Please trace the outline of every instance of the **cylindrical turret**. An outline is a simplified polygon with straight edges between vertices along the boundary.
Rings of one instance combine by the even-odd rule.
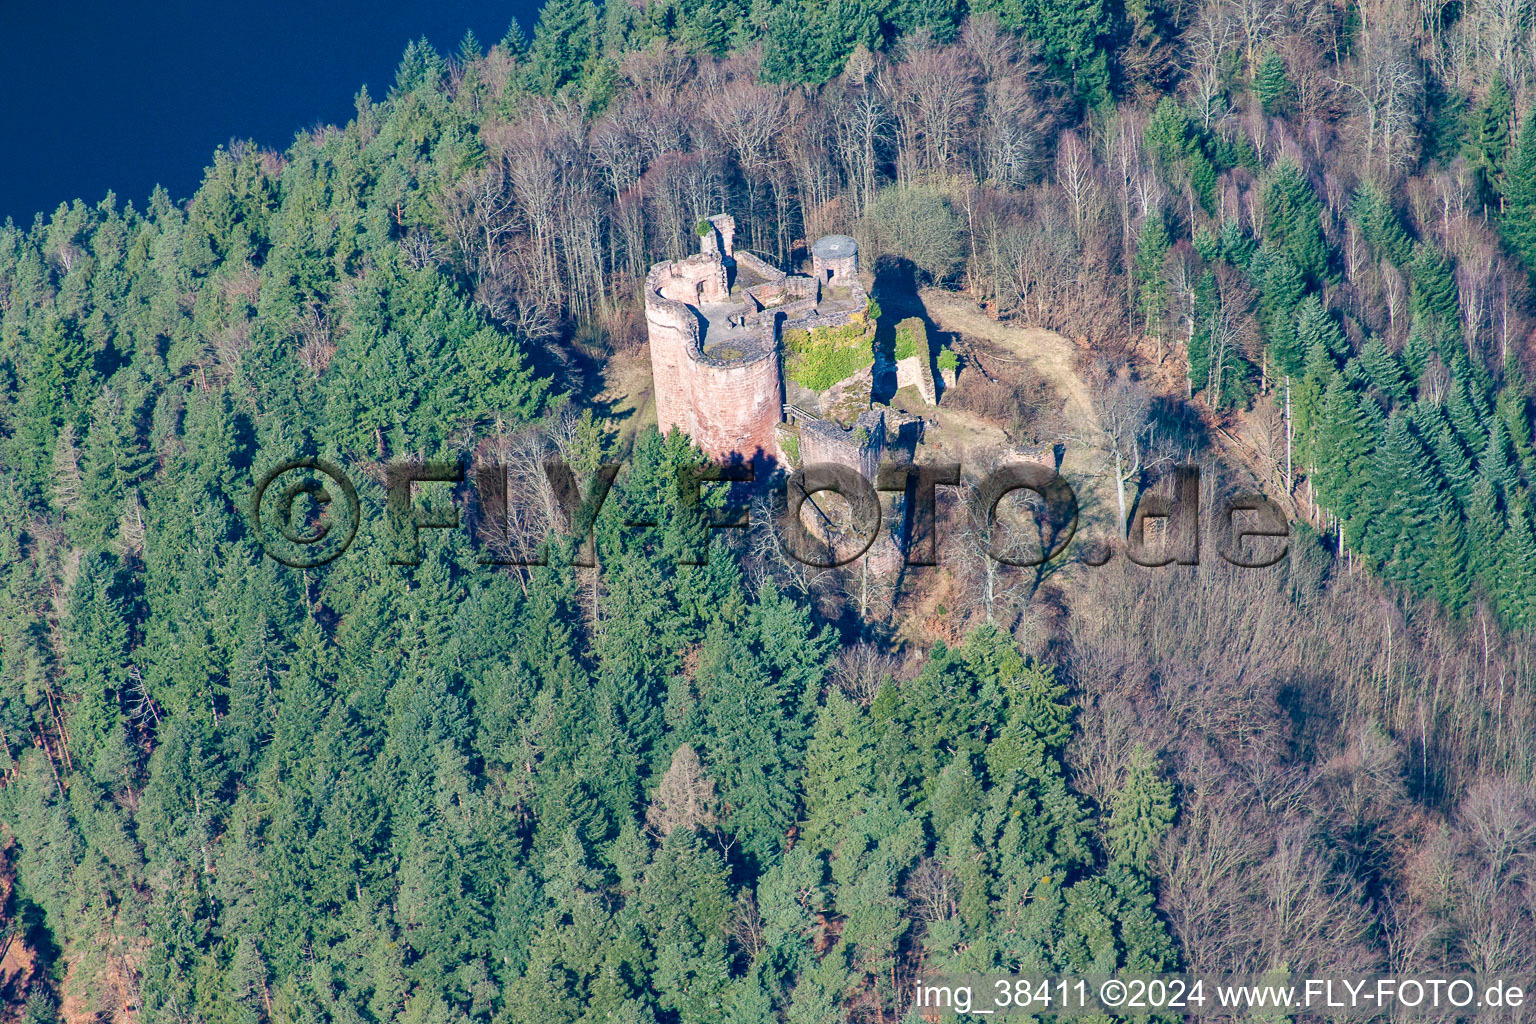
[[[854,288],[858,286],[858,247],[854,238],[844,235],[829,235],[818,239],[811,248],[814,276],[823,283],[836,287]]]

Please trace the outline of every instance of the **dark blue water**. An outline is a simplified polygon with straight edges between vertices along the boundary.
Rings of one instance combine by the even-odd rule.
[[[443,54],[454,52],[467,29],[487,48],[502,37],[515,16],[529,35],[541,0],[277,0],[235,3],[224,0],[0,0],[0,217],[30,224],[34,213],[77,197],[96,203],[110,191],[142,208],[155,183],[164,185],[178,201],[194,192],[214,148],[237,136],[282,150],[297,131],[322,123],[342,123],[351,116],[355,91],[365,83],[374,99],[383,99],[393,81],[396,62],[408,41],[425,35]]]

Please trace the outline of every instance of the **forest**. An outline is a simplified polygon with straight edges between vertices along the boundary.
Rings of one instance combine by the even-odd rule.
[[[300,133],[282,153],[239,141],[217,150],[194,196],[72,202],[0,231],[0,1010],[5,1022],[232,1024],[805,1024],[915,1021],[910,985],[926,971],[1529,972],[1536,959],[1536,474],[1531,374],[1536,372],[1536,7],[1528,0],[724,0],[549,0],[532,32],[445,53],[412,42],[386,97],[358,93],[352,121]],[[702,457],[686,436],[624,431],[596,396],[601,365],[645,343],[638,287],[650,263],[690,252],[700,217],[735,214],[738,244],[786,266],[818,235],[849,230],[867,255],[981,302],[992,316],[1076,338],[1108,433],[1121,514],[1191,460],[1259,481],[1293,517],[1290,556],[1262,573],[1220,563],[1003,576],[982,559],[867,601],[867,579],[788,565],[756,531],[714,531],[707,565],[678,565],[701,525],[669,482]],[[408,457],[535,466],[552,453],[586,476],[604,461],[627,463],[596,523],[598,566],[579,568],[566,538],[542,568],[482,565],[471,531],[422,530],[420,564],[396,565],[386,542],[384,465]],[[363,541],[329,566],[293,570],[266,557],[246,513],[255,480],[296,456],[346,465],[364,500]],[[1019,435],[1031,427],[1006,389],[990,398]],[[1235,457],[1229,434],[1268,440]]]

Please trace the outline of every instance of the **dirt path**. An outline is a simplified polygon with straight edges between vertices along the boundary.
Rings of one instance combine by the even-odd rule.
[[[1041,328],[1012,326],[995,321],[966,296],[929,287],[919,293],[930,319],[941,329],[974,339],[984,346],[979,354],[987,362],[999,362],[1011,359],[1026,363],[1044,378],[1061,401],[1066,448],[1060,471],[1078,493],[1085,535],[1111,529],[1117,515],[1112,489],[1105,476],[1105,457],[1096,444],[1103,433],[1088,387],[1076,368],[1076,347],[1063,335]]]
[[[1065,414],[1074,427],[1087,424],[1093,433],[1099,433],[1099,424],[1087,387],[1075,369],[1075,346],[1062,335],[1040,328],[1010,326],[992,319],[973,302],[963,296],[939,289],[922,289],[921,298],[931,319],[942,329],[982,339],[1028,363],[1042,375],[1063,398]]]

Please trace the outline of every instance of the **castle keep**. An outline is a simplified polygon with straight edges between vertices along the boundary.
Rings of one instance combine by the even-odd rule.
[[[700,252],[684,259],[655,264],[647,275],[644,296],[659,429],[664,433],[675,427],[689,434],[704,452],[717,460],[786,461],[779,434],[785,402],[780,350],[785,331],[812,332],[862,324],[868,301],[857,275],[857,244],[849,236],[827,236],[812,246],[813,276],[785,273],[755,255],[734,247],[735,220],[729,215],[719,215],[699,224]]]

